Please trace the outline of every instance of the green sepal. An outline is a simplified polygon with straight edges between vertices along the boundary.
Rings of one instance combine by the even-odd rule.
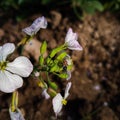
[[[54,82],[50,82],[52,81],[48,80],[49,87],[55,90],[59,89],[58,88],[57,84]]]
[[[45,53],[47,48],[47,44],[46,41],[44,41],[41,46],[40,49],[40,53],[43,54]]]
[[[44,59],[42,54],[39,58],[39,63],[41,67],[44,63]]]

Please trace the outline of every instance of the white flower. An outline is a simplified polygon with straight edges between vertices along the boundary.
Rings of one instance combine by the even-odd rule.
[[[33,70],[33,66],[32,64],[27,57],[22,56],[18,57],[12,62],[10,62],[6,61],[7,56],[12,53],[15,49],[15,45],[12,43],[7,43],[2,46],[0,46],[0,90],[4,92],[9,93],[14,91],[18,88],[19,88],[23,85],[23,81],[22,77],[28,77],[32,71]]]
[[[45,99],[49,99],[50,97],[51,96],[47,93],[47,89],[44,89],[42,93],[42,96],[46,97],[45,98]]]
[[[17,111],[13,112],[12,113],[11,109],[9,109],[9,112],[11,120],[25,120],[20,110],[18,108]]]
[[[78,36],[77,33],[73,33],[72,29],[70,27],[65,38],[65,43],[69,49],[74,50],[83,50],[82,46],[78,43],[77,38],[78,40]]]
[[[69,95],[69,91],[71,87],[71,84],[73,83],[69,82],[66,87],[64,97],[61,97],[63,96],[59,93],[54,97],[52,101],[53,107],[54,113],[55,111],[56,117],[60,112],[61,110],[63,105],[66,105],[67,102],[66,99]]]
[[[44,28],[44,30],[47,26],[47,21],[43,15],[42,17],[40,17],[33,21],[32,25],[21,30],[24,32],[28,35],[32,36],[36,34],[40,29],[40,28]]]

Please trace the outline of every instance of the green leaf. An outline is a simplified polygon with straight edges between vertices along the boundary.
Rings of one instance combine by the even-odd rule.
[[[53,1],[49,0],[43,0],[40,2],[44,5],[49,3]]]
[[[103,11],[104,9],[103,5],[98,1],[93,1],[93,3],[92,3],[94,7],[95,8],[100,11]]]
[[[47,48],[47,44],[46,41],[44,41],[41,46],[40,49],[40,53],[43,54],[45,53]]]
[[[88,2],[84,2],[83,6],[81,6],[82,8],[85,12],[93,14],[95,11],[96,10],[103,11],[104,9],[103,5],[98,1],[86,1]]]

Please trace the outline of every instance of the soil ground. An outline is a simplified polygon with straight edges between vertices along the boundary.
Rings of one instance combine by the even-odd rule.
[[[70,81],[72,81],[72,87],[70,91],[70,95],[68,98],[68,103],[63,109],[60,116],[56,119],[61,120],[120,120],[120,58],[120,22],[118,17],[108,12],[104,13],[98,13],[92,16],[88,15],[84,18],[84,21],[77,19],[76,16],[69,13],[64,14],[56,10],[52,10],[44,15],[48,21],[48,28],[39,32],[35,39],[41,41],[46,40],[49,46],[48,51],[59,45],[64,43],[65,36],[69,27],[73,28],[73,31],[78,33],[79,37],[79,41],[82,46],[84,50],[80,52],[74,51],[68,51],[71,56],[72,56],[74,64],[74,68],[72,72],[72,77]],[[19,89],[19,107],[24,114],[26,120],[56,120],[55,115],[52,108],[52,99],[46,100],[41,96],[42,89],[37,86],[37,78],[31,77],[24,80],[24,84],[22,88]],[[45,14],[40,13],[38,13],[28,17],[24,20],[17,22],[14,18],[10,17],[4,21],[5,17],[1,17],[0,30],[0,46],[7,42],[14,42],[17,46],[17,44],[25,34],[21,32],[22,28],[23,28],[31,24],[34,19]],[[10,120],[9,116],[8,109],[11,99],[11,94],[7,94],[0,92],[0,120]],[[37,64],[36,57],[30,53],[25,52],[23,54],[29,57],[34,64]],[[12,56],[14,58],[18,56],[17,50]],[[62,81],[65,83],[65,80]]]

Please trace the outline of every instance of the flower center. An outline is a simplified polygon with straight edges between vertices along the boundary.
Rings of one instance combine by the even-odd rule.
[[[0,61],[0,70],[3,71],[4,71],[7,65],[7,62],[5,61]]]
[[[64,98],[62,101],[63,106],[64,105],[68,104],[67,103],[67,102]]]

